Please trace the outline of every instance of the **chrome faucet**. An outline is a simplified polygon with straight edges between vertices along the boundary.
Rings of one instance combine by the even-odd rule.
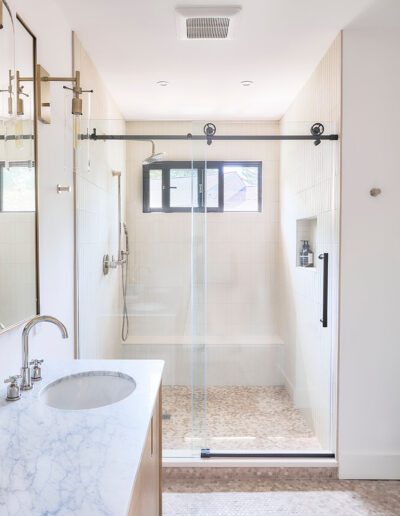
[[[49,322],[58,326],[61,332],[63,339],[68,338],[68,333],[66,328],[59,320],[54,317],[46,315],[39,315],[32,318],[25,326],[23,330],[22,337],[22,363],[21,374],[22,378],[20,386],[21,390],[28,390],[32,389],[32,382],[30,373],[29,362],[29,334],[31,329],[37,324],[41,322]]]

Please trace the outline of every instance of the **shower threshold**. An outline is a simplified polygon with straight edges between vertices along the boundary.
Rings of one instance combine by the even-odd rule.
[[[219,452],[213,452],[208,448],[202,448],[200,455],[201,459],[220,458],[251,458],[255,459],[264,458],[291,459],[335,459],[335,454],[330,452],[254,452],[256,451],[248,452],[231,452],[227,451]]]

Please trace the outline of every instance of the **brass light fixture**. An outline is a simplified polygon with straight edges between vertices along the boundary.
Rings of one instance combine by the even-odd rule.
[[[63,87],[73,92],[72,104],[71,111],[73,115],[82,115],[82,104],[81,93],[92,93],[94,90],[83,90],[80,81],[80,71],[75,71],[75,77],[51,77],[47,71],[39,64],[36,64],[36,70],[35,83],[37,95],[37,119],[46,124],[51,124],[50,97],[50,82],[71,82],[74,84],[72,88],[65,86]],[[25,77],[21,77],[17,71],[17,114],[22,115],[24,112],[22,95],[26,95],[23,91],[23,87],[20,82],[31,81],[34,78]]]
[[[68,89],[72,91],[74,95],[72,101],[72,106],[71,111],[73,115],[82,115],[82,104],[81,93],[92,93],[94,90],[83,90],[80,81],[80,71],[75,71],[75,77],[50,77],[47,71],[42,66],[38,64],[36,68],[36,80],[37,102],[37,115],[39,120],[47,124],[51,123],[50,108],[50,93],[49,82],[71,82],[75,84],[70,88],[64,85],[64,89]]]
[[[20,83],[25,81],[32,80],[32,78],[28,78],[20,77],[20,72],[16,70],[16,108],[17,116],[21,116],[24,115],[24,101],[22,97],[22,96],[29,97],[29,95],[23,91],[24,87],[24,86]]]
[[[13,114],[13,104],[12,100],[13,91],[12,82],[14,79],[14,75],[12,74],[12,70],[9,70],[9,83],[8,88],[4,90],[0,90],[0,93],[7,92],[8,94],[8,114],[11,115]]]

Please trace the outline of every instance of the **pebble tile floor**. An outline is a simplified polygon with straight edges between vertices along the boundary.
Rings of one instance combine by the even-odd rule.
[[[207,387],[207,446],[215,450],[295,450],[299,451],[320,450],[321,446],[299,410],[294,407],[286,389],[280,386],[266,387],[231,386],[227,387]],[[192,448],[197,444],[192,431],[192,393],[190,387],[182,386],[163,386],[163,411],[171,418],[163,420],[163,447],[167,450],[183,450]]]
[[[355,516],[400,516],[400,482],[394,481],[350,481],[328,480],[323,481],[313,480],[277,480],[269,482],[263,482],[262,485],[219,486],[215,489],[211,486],[201,486],[197,484],[192,490],[197,492],[169,492],[163,494],[163,516],[170,516]],[[216,493],[220,488],[227,489]]]

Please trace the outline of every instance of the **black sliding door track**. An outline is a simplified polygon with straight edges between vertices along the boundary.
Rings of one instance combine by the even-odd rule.
[[[206,459],[211,458],[283,458],[287,459],[291,458],[302,459],[335,459],[335,453],[306,453],[308,452],[301,453],[275,452],[257,453],[246,452],[242,453],[238,452],[237,453],[233,452],[212,452],[209,448],[201,449],[201,457]]]
[[[220,140],[226,141],[313,141],[316,147],[324,140],[328,140],[335,141],[339,139],[339,134],[324,134],[325,129],[322,123],[314,123],[310,129],[310,134],[304,135],[299,134],[285,135],[280,134],[276,135],[216,135],[217,127],[211,123],[206,123],[203,129],[203,135],[194,135],[191,133],[178,135],[162,134],[143,135],[117,134],[104,134],[98,133],[95,127],[91,134],[80,134],[78,138],[82,140],[103,141],[115,140],[120,141],[179,140],[196,140],[205,141],[209,146],[214,141]]]
[[[95,128],[91,134],[79,134],[79,140],[106,141],[138,141],[159,140],[157,141],[168,140],[203,141],[207,142],[207,138],[202,135],[193,135],[189,133],[188,135],[159,135],[155,134],[145,135],[113,134],[104,134],[98,133]],[[316,142],[327,141],[337,141],[340,137],[336,134],[315,136],[311,135],[217,135],[212,137],[212,141],[312,141]]]

